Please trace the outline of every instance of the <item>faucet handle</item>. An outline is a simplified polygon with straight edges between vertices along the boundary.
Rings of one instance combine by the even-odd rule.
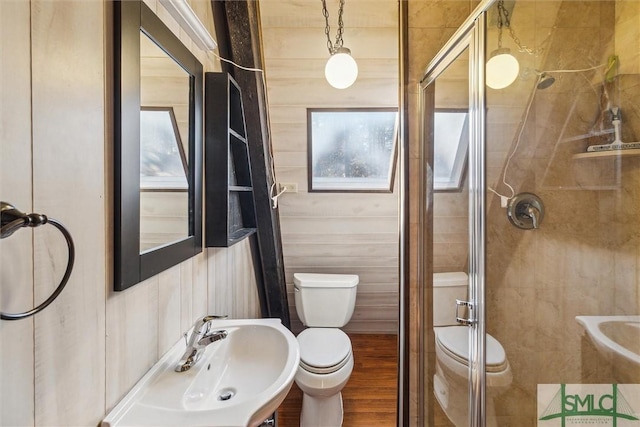
[[[194,325],[194,333],[201,333],[202,331],[201,329],[211,321],[218,319],[224,319],[228,318],[228,315],[208,315],[196,320],[196,321]]]
[[[523,213],[524,215],[529,217],[531,219],[533,228],[535,229],[539,228],[539,221],[538,219],[540,215],[540,211],[536,206],[529,204],[528,204],[525,209]]]
[[[208,315],[203,318],[203,320],[209,321],[219,319],[227,319],[228,317],[227,313],[223,315]]]
[[[539,228],[544,216],[544,206],[541,199],[537,195],[530,193],[521,193],[510,199],[507,209],[507,214],[510,222],[517,227],[523,229],[535,229]]]

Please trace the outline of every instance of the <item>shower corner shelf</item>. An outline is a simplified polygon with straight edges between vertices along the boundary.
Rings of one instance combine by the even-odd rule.
[[[623,157],[640,156],[640,149],[634,148],[635,149],[617,150],[603,151],[589,152],[579,153],[572,156],[572,158],[577,160],[582,159],[606,158],[609,157]]]

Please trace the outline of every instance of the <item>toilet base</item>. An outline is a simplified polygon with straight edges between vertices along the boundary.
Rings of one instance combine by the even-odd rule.
[[[303,393],[302,408],[300,418],[300,427],[338,427],[342,426],[343,418],[343,404],[341,392],[327,397],[314,397]]]
[[[464,383],[465,387],[459,384],[453,387],[445,378],[439,366],[437,366],[437,371],[433,378],[434,382],[434,393],[438,403],[449,420],[456,426],[463,426],[468,425],[469,421],[468,398],[468,383]],[[494,398],[495,390],[489,390],[485,397],[486,413],[486,427],[498,427],[495,409]]]

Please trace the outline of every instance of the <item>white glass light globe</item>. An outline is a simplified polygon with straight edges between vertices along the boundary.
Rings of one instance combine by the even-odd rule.
[[[330,85],[338,89],[345,89],[352,85],[356,80],[358,73],[358,68],[356,62],[350,54],[350,50],[346,48],[339,48],[328,60],[325,67],[325,76]]]
[[[519,64],[517,60],[510,52],[509,48],[502,48],[492,52],[489,59],[486,64],[486,85],[493,89],[502,89],[512,84],[518,76],[519,70]]]

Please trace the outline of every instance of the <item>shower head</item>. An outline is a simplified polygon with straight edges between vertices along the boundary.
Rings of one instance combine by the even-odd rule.
[[[555,78],[543,72],[542,74],[541,72],[537,85],[537,89],[545,89],[551,86],[555,82]]]

